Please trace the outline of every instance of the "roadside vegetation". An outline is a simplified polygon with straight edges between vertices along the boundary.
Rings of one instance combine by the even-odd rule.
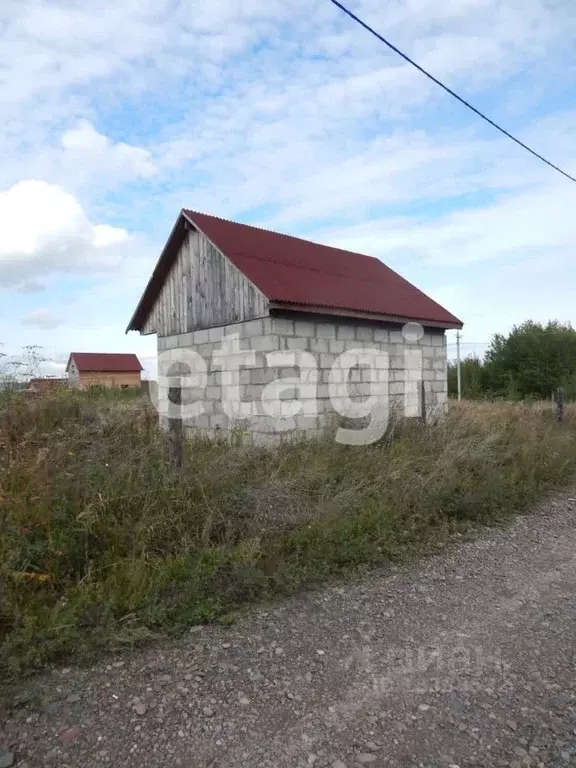
[[[576,417],[569,407],[564,424],[557,424],[552,409],[535,405],[472,403],[451,406],[449,418],[435,426],[397,425],[379,444],[361,448],[324,441],[295,443],[276,450],[251,449],[201,441],[188,444],[185,470],[176,473],[168,467],[166,437],[158,428],[156,414],[145,400],[125,399],[106,394],[62,390],[31,398],[16,392],[5,393],[0,409],[0,674],[5,677],[58,660],[89,657],[95,650],[116,650],[205,621],[227,620],[233,610],[249,602],[284,594],[354,569],[421,552],[477,525],[499,521],[572,478],[576,456]]]
[[[517,401],[529,399],[550,399],[554,397],[559,387],[563,387],[566,400],[576,400],[576,330],[569,324],[553,321],[543,324],[528,320],[515,328],[507,335],[495,334],[483,358],[474,355],[463,358],[461,369],[463,397],[473,399],[491,399],[498,398]],[[449,393],[454,396],[457,391],[457,366],[454,361],[448,367],[448,379]]]

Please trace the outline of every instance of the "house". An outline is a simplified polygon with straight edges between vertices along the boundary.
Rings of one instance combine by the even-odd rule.
[[[229,435],[239,427],[256,442],[266,443],[305,430],[321,432],[336,410],[329,389],[337,374],[330,373],[342,354],[353,349],[376,349],[386,360],[386,396],[388,404],[404,408],[405,415],[418,415],[422,389],[409,370],[407,353],[415,352],[421,361],[419,376],[430,401],[442,410],[447,400],[446,329],[463,327],[461,321],[379,260],[379,259],[187,210],[182,210],[126,331],[157,335],[160,375],[175,370],[175,365],[200,358],[200,368],[206,367],[202,413],[186,420],[187,429]],[[270,410],[260,405],[249,408],[246,403],[259,403],[269,383],[308,366],[316,366],[316,373],[307,375],[314,388],[305,390],[314,407],[279,422],[270,418]],[[255,358],[237,373],[225,372],[214,356],[222,341],[237,333],[244,349],[255,353]],[[222,388],[237,383],[243,407],[231,415],[222,403]],[[369,394],[369,384],[361,370],[354,370],[346,380],[354,384],[352,395],[361,400]],[[287,367],[281,356],[269,357],[274,351],[298,352],[300,359]],[[166,402],[167,390],[160,387],[160,402]]]
[[[72,352],[69,358],[66,369],[69,386],[80,389],[86,389],[92,386],[115,387],[127,388],[129,387],[141,387],[141,375],[142,367],[139,360],[135,354],[97,353],[84,353]]]

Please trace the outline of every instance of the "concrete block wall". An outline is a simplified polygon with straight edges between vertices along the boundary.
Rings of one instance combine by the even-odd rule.
[[[333,368],[340,355],[351,350],[376,349],[389,355],[389,368],[375,371],[376,384],[370,382],[371,371],[361,367],[351,370],[347,391],[351,398],[362,400],[372,393],[387,397],[392,410],[410,417],[421,414],[419,383],[408,383],[410,376],[406,370],[406,349],[422,355],[422,378],[425,384],[428,413],[443,412],[447,401],[447,359],[445,331],[427,329],[420,341],[407,344],[402,333],[402,327],[372,323],[269,317],[223,327],[158,338],[160,373],[177,373],[179,365],[187,365],[192,374],[185,392],[185,402],[201,401],[203,408],[201,415],[185,420],[186,430],[193,434],[219,435],[227,439],[235,436],[250,444],[275,444],[305,432],[309,437],[319,435],[338,419],[329,396],[329,380],[344,382],[344,372]],[[254,364],[235,372],[223,371],[211,357],[221,349],[222,339],[237,333],[241,350],[254,352]],[[294,387],[285,387],[280,396],[279,414],[271,416],[264,410],[261,400],[264,389],[275,380],[298,377],[303,383],[298,392]],[[225,413],[222,402],[222,386],[237,386],[239,398],[252,412],[232,417]],[[270,366],[266,363],[266,353],[295,353],[297,361]],[[291,416],[290,401],[294,396],[304,401],[304,412]],[[166,416],[167,388],[159,386],[160,414]],[[200,356],[204,365],[188,354],[192,350]]]

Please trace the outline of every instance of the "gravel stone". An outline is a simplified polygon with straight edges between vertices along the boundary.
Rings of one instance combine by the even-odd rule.
[[[14,754],[8,750],[4,748],[0,747],[0,768],[10,768],[13,766],[15,758]]]

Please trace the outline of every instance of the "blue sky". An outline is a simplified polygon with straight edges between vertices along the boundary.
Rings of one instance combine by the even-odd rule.
[[[0,134],[0,348],[11,356],[30,343],[43,347],[45,372],[60,372],[70,351],[136,351],[152,376],[155,371],[155,339],[123,332],[180,208],[188,207],[376,255],[464,319],[465,352],[527,318],[575,321],[576,187],[491,129],[353,23],[326,0],[191,0],[122,0],[102,5],[63,0],[19,2],[8,0],[0,6],[0,99],[3,129]],[[576,175],[576,8],[571,0],[394,0],[350,0],[350,7],[428,69],[551,160]]]

